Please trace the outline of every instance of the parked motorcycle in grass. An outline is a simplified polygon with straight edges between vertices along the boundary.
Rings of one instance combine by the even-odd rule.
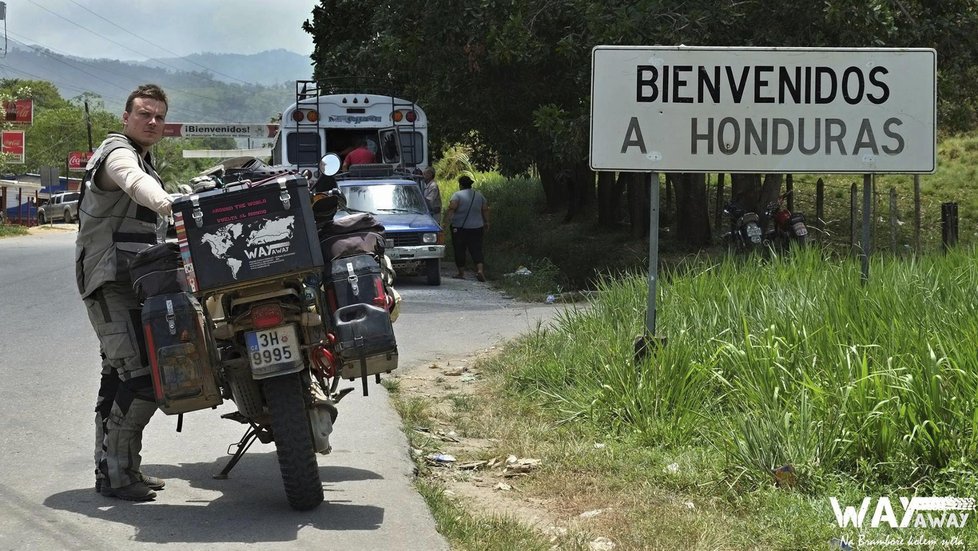
[[[790,191],[778,196],[776,200],[769,202],[764,211],[764,219],[770,222],[771,226],[764,235],[764,242],[781,250],[787,249],[789,245],[794,244],[798,246],[804,246],[808,239],[808,231],[805,221],[805,217],[802,213],[789,211],[785,204],[786,199],[791,192]]]
[[[723,211],[730,221],[729,231],[722,236],[725,242],[739,252],[748,252],[758,249],[762,246],[763,231],[760,224],[760,217],[754,212],[748,211],[735,201],[730,201],[724,205]]]
[[[362,378],[365,395],[368,376],[388,373],[397,367],[397,350],[392,327],[393,291],[383,276],[383,238],[375,224],[364,223],[364,216],[348,225],[332,218],[342,197],[337,190],[311,195],[306,176],[260,163],[219,171],[197,185],[194,193],[173,203],[180,262],[169,257],[167,267],[133,274],[134,283],[144,296],[143,321],[157,402],[167,415],[216,407],[225,399],[233,400],[237,410],[221,416],[248,426],[228,463],[216,477],[224,479],[254,441],[274,442],[288,504],[296,510],[311,510],[324,500],[316,453],[330,453],[329,437],[338,414],[337,403],[354,388],[339,389],[340,379]],[[178,262],[189,292],[181,292],[166,273]],[[340,163],[331,157],[325,164],[334,174]]]

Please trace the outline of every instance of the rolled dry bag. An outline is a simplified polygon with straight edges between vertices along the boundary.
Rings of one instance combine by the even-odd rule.
[[[133,288],[141,302],[151,296],[189,291],[187,281],[180,255],[179,248],[176,243],[165,242],[151,246],[136,254],[130,265],[130,272]]]

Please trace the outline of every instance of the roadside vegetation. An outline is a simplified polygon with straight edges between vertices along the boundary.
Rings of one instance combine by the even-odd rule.
[[[974,498],[978,493],[978,321],[978,266],[975,248],[977,138],[950,138],[941,142],[938,174],[922,177],[923,255],[912,255],[908,246],[874,253],[867,285],[860,284],[860,264],[847,249],[848,221],[830,219],[817,247],[764,258],[730,256],[720,248],[690,253],[674,248],[664,227],[658,301],[658,332],[669,340],[654,356],[635,363],[632,339],[643,332],[645,323],[647,242],[630,242],[619,232],[597,232],[592,218],[561,225],[560,214],[540,214],[544,202],[529,178],[508,180],[491,173],[477,175],[477,184],[494,206],[487,261],[494,281],[509,293],[536,301],[552,294],[580,298],[574,291],[586,289],[591,300],[572,304],[553,326],[539,328],[473,366],[478,382],[441,381],[442,392],[420,396],[395,384],[391,388],[419,460],[419,485],[446,536],[457,549],[595,549],[612,542],[616,549],[845,549],[848,542],[902,538],[905,543],[887,548],[930,548],[907,544],[911,537],[952,542],[960,549],[978,545],[978,523],[971,517],[962,528],[869,528],[879,496],[890,496],[897,523],[904,519],[899,497],[947,496]],[[960,209],[960,244],[945,254],[940,245],[940,202],[956,201]],[[866,496],[874,498],[861,530],[839,527],[829,498],[858,507]],[[539,458],[540,466],[523,477],[505,478],[489,464],[510,455]],[[850,177],[826,178],[827,212],[848,212]],[[513,510],[459,493],[456,482],[492,487],[498,479],[513,488],[492,492]],[[487,462],[473,471],[435,466],[422,458],[448,448],[459,463]],[[796,208],[808,212],[816,177],[795,178]],[[912,195],[912,178],[892,176],[877,179],[878,189],[896,186],[902,196]],[[902,207],[899,242],[909,244],[909,213]],[[516,512],[530,503],[547,512],[537,519]],[[457,435],[459,445],[434,437],[439,430]],[[525,266],[532,276],[505,275]],[[442,183],[446,203],[454,181]]]
[[[646,281],[640,275],[600,281],[597,297],[588,307],[570,311],[554,325],[521,338],[476,368],[487,386],[461,409],[448,398],[450,417],[439,417],[462,437],[493,442],[488,448],[457,456],[460,463],[514,454],[542,459],[540,470],[516,483],[521,494],[554,503],[568,524],[588,510],[605,511],[582,527],[579,542],[606,535],[624,549],[656,548],[805,549],[827,546],[832,537],[857,541],[856,531],[838,528],[829,498],[856,505],[866,496],[974,496],[978,485],[974,463],[978,446],[978,379],[975,343],[978,338],[978,269],[971,249],[912,260],[879,259],[872,263],[870,283],[862,287],[856,261],[827,262],[817,248],[763,262],[730,258],[719,261],[693,259],[665,277],[659,298],[661,329],[670,339],[654,358],[632,362],[632,337],[643,332]],[[966,530],[914,530],[913,535],[978,542],[973,522]],[[412,427],[432,425],[417,401],[405,419]],[[466,543],[471,528],[448,532],[462,548],[506,548]],[[885,525],[864,535],[878,538],[894,531]],[[438,503],[445,495],[427,486],[428,499]],[[437,447],[416,441],[428,453]]]
[[[27,227],[19,225],[13,224],[0,224],[0,238],[17,236],[22,235],[26,235],[28,231]]]

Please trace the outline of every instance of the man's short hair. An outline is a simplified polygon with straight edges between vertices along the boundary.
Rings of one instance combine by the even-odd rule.
[[[157,100],[163,102],[168,107],[168,102],[166,94],[161,87],[155,84],[144,84],[139,86],[129,95],[125,106],[125,110],[127,113],[131,113],[134,100],[137,98],[145,98]]]

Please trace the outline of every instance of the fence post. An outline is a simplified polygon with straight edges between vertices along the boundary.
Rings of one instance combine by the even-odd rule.
[[[915,210],[914,227],[914,249],[916,255],[920,255],[921,251],[921,200],[920,175],[914,175],[914,206]]]
[[[815,219],[816,227],[820,233],[824,234],[824,228],[825,224],[824,219],[824,183],[822,178],[819,178],[816,183],[816,221]]]
[[[787,174],[785,181],[785,193],[787,194],[786,203],[786,207],[789,212],[794,212],[793,201],[793,174]]]
[[[877,188],[877,183],[875,178],[871,178],[871,185],[872,202],[870,208],[870,215],[869,219],[870,223],[869,240],[869,245],[871,246],[875,245],[879,231],[878,231],[880,194]]]
[[[853,182],[850,189],[850,248],[854,253],[858,252],[856,245],[858,240],[857,237],[858,228],[857,224],[858,212],[857,206],[858,202],[858,193],[857,184]]]
[[[875,179],[872,174],[865,174],[863,186],[863,204],[862,215],[863,219],[861,245],[861,282],[865,285],[869,280],[869,261],[872,250],[872,237],[871,230],[876,220],[870,220],[872,205],[872,196],[875,185]]]
[[[717,180],[716,202],[715,207],[715,228],[722,228],[722,216],[724,193],[724,174],[719,172]]]
[[[953,246],[957,244],[958,230],[958,206],[956,202],[941,203],[941,216],[942,238],[943,247],[945,254]]]
[[[899,255],[898,249],[897,236],[898,227],[897,196],[895,188],[891,187],[889,191],[889,216],[890,230],[891,250],[894,255]]]

